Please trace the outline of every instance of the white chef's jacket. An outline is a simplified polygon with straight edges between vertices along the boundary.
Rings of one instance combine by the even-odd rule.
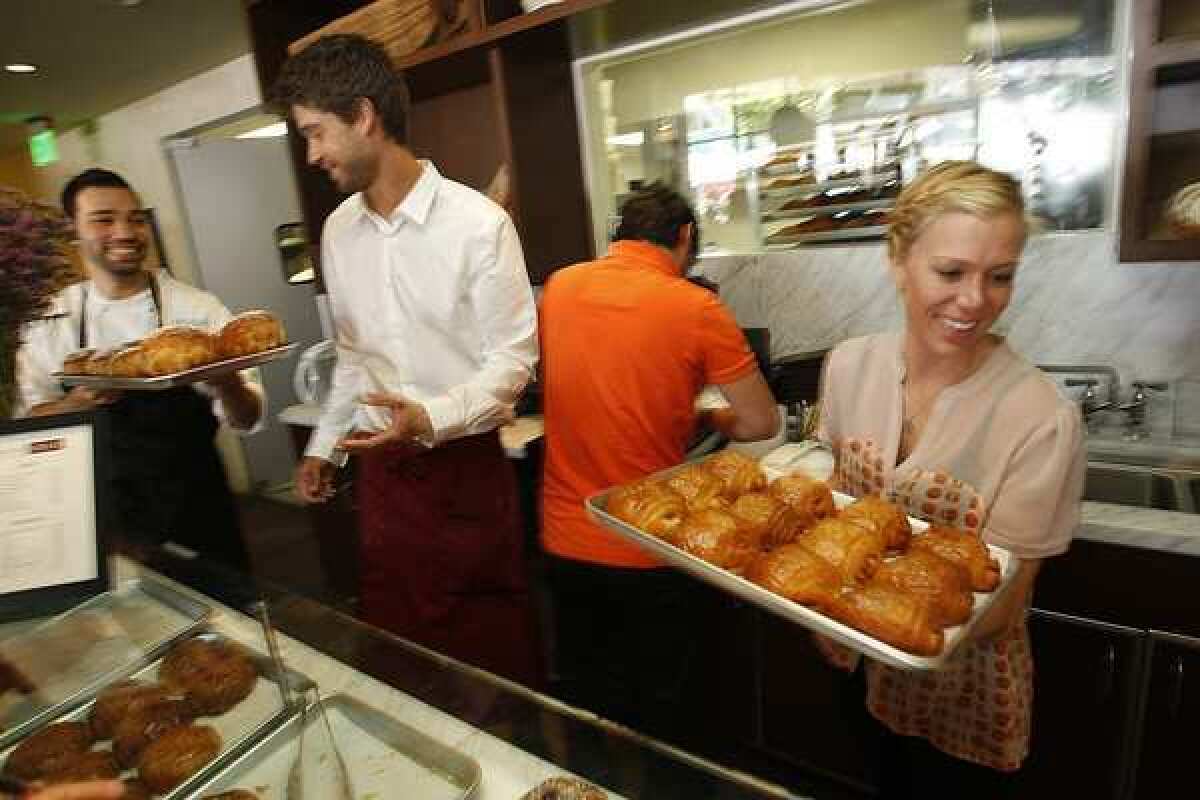
[[[337,441],[352,429],[380,430],[390,422],[386,411],[358,405],[359,396],[372,391],[394,392],[424,406],[432,424],[435,444],[494,429],[513,419],[515,403],[531,378],[537,361],[536,309],[515,227],[501,208],[476,191],[441,176],[430,162],[422,162],[422,175],[387,220],[370,210],[360,192],[348,198],[327,218],[322,239],[322,273],[330,297],[337,354],[330,395],[306,454],[331,460]]]
[[[150,288],[129,297],[113,300],[100,295],[90,280],[68,287],[55,296],[46,318],[26,326],[23,346],[18,354],[18,386],[17,413],[24,416],[35,405],[60,399],[64,394],[61,384],[50,375],[60,371],[64,357],[79,349],[81,315],[86,291],[87,346],[99,349],[111,348],[144,337],[160,326]],[[160,290],[162,324],[191,326],[216,333],[232,316],[230,311],[212,294],[175,280],[161,270],[157,274]],[[254,426],[238,432],[248,434],[261,429],[265,418],[266,398],[258,371],[252,369],[241,372],[252,390],[260,395],[264,412]],[[222,423],[227,420],[222,404],[213,390],[203,383],[196,383],[192,388],[213,399],[213,412]]]

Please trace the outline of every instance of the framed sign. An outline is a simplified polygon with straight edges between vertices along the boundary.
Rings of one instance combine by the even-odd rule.
[[[109,589],[105,535],[110,512],[108,470],[108,418],[101,413],[83,413],[0,421],[0,621],[43,616],[63,610]]]

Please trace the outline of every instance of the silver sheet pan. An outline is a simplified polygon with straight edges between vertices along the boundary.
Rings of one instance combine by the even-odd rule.
[[[376,798],[403,797],[407,800],[464,800],[475,795],[482,778],[481,766],[471,757],[433,739],[405,723],[347,695],[335,694],[323,699],[330,725],[349,770],[354,798]],[[337,797],[334,760],[319,713],[311,708],[304,717],[295,717],[203,783],[190,797],[198,798],[238,788],[256,792],[260,800],[285,800],[288,773],[297,754],[301,720],[307,725],[304,737],[304,793],[307,798]]]
[[[993,593],[976,593],[973,613],[966,624],[945,629],[945,643],[941,654],[931,657],[915,655],[885,643],[823,614],[775,594],[733,573],[712,565],[658,538],[643,532],[607,513],[607,501],[612,489],[591,496],[586,502],[587,513],[597,523],[652,553],[666,563],[698,579],[804,627],[824,635],[856,651],[883,663],[905,670],[931,671],[939,669],[965,639],[987,609],[1011,582],[1017,567],[1016,559],[1007,551],[989,545],[992,554],[1000,562],[1002,579],[1000,586]],[[924,521],[910,518],[915,537],[930,527]],[[854,498],[835,492],[835,500],[840,508],[853,502]],[[665,478],[682,467],[676,467],[654,474],[654,478]]]

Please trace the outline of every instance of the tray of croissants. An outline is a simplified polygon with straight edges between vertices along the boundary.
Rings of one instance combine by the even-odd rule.
[[[65,358],[61,371],[53,376],[64,385],[119,390],[164,390],[208,380],[286,357],[299,345],[287,342],[283,323],[270,312],[255,310],[236,315],[214,333],[195,327],[178,325],[162,327],[140,340],[109,350],[85,349],[71,353]]]
[[[984,543],[977,534],[908,517],[900,507],[876,495],[857,499],[831,490],[828,484],[799,473],[770,479],[755,459],[728,449],[699,462],[691,462],[594,495],[586,501],[587,513],[599,524],[646,549],[671,566],[884,663],[906,670],[936,670],[946,661],[1012,579],[1018,564],[1008,551]]]

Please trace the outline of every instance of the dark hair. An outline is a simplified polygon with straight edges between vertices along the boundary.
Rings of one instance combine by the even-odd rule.
[[[286,61],[270,93],[270,103],[285,116],[292,106],[299,105],[334,114],[348,124],[358,119],[360,98],[369,100],[382,121],[385,133],[399,144],[407,143],[407,126],[410,97],[403,75],[395,71],[385,50],[377,43],[359,35],[338,34],[321,37]]]
[[[685,198],[676,191],[657,181],[634,193],[620,208],[620,220],[613,240],[638,240],[652,243],[670,249],[678,244],[682,228],[689,224],[693,226],[693,233],[689,255],[689,262],[694,261],[698,253],[700,233],[694,212]]]
[[[97,168],[91,168],[75,176],[67,183],[62,191],[61,198],[62,207],[69,218],[74,219],[76,212],[76,203],[78,194],[87,188],[112,188],[133,191],[129,184],[119,175],[111,171]]]

